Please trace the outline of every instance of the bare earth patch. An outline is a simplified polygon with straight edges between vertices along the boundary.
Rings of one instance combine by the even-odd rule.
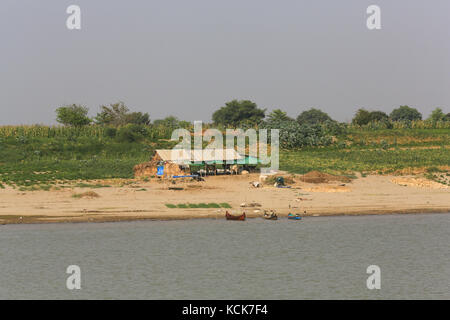
[[[302,190],[309,192],[349,192],[351,191],[350,187],[346,186],[320,185],[321,186],[303,187]]]
[[[449,187],[440,183],[425,178],[417,177],[396,177],[391,179],[391,182],[403,186],[434,189],[448,189]]]

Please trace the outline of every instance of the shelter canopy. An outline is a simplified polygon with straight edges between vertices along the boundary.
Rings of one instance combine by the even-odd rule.
[[[236,163],[236,160],[239,164],[239,160],[245,161],[245,157],[239,154],[236,150],[232,149],[209,149],[197,150],[177,149],[173,149],[165,150],[157,149],[156,154],[164,161],[172,162],[180,164],[187,164],[203,162],[212,163],[223,163],[224,161]]]

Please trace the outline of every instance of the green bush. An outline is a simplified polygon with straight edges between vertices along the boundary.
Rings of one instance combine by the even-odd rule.
[[[112,127],[107,127],[104,132],[106,137],[112,138],[116,137],[117,133],[117,129]]]
[[[331,144],[331,135],[326,133],[321,124],[309,125],[305,124],[301,125],[298,122],[290,120],[292,121],[281,121],[262,124],[261,128],[268,129],[279,129],[279,140],[281,148],[292,149],[308,146],[323,146]]]
[[[120,142],[137,142],[143,140],[148,133],[145,127],[140,125],[130,124],[120,128],[117,132],[117,140]]]

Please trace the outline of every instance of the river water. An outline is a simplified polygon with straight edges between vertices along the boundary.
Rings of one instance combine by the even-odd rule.
[[[15,225],[0,226],[0,299],[279,299],[450,299],[450,214],[426,214],[420,215],[401,215],[305,218],[301,221],[250,219],[245,222],[218,220],[158,221],[122,222],[118,223]],[[68,290],[66,286],[66,270],[69,265],[79,265],[81,272],[81,290]],[[381,270],[381,289],[369,290],[365,283],[369,276],[366,272],[369,265],[378,265]]]

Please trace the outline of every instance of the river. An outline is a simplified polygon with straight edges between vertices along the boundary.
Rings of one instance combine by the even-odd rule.
[[[308,217],[301,221],[250,219],[244,222],[219,220],[147,221],[105,223],[0,225],[0,299],[450,299],[450,214],[418,214],[407,215]],[[78,265],[81,271],[81,290],[69,290],[66,286],[68,265]],[[371,265],[380,266],[381,289],[369,290],[366,285],[367,269]]]

